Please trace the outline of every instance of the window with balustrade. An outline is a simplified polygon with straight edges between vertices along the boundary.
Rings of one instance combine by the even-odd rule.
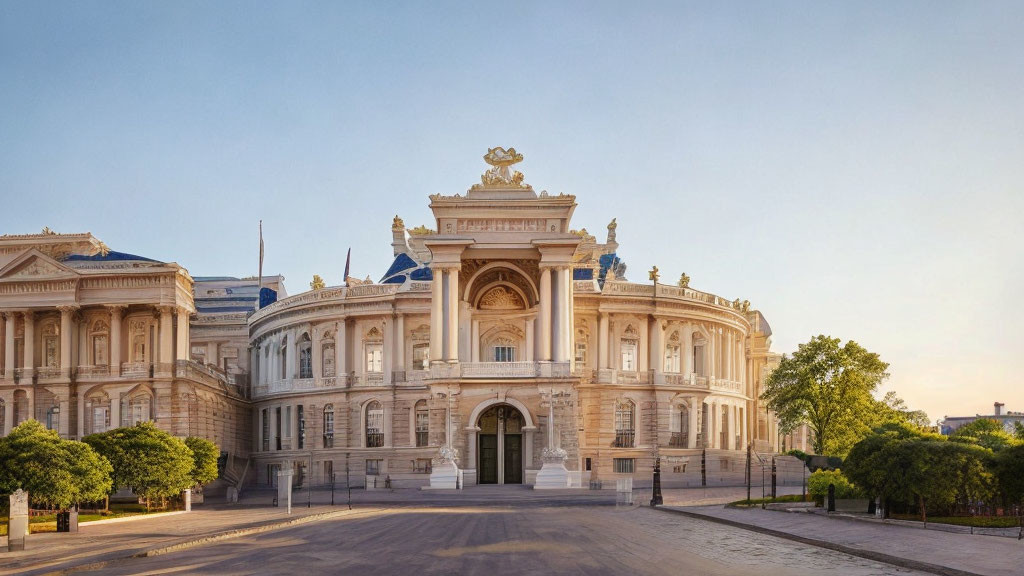
[[[614,447],[633,447],[635,439],[635,405],[632,401],[627,399],[617,403],[615,410],[615,434]]]
[[[332,448],[334,445],[334,411],[333,404],[329,404],[324,407],[323,414],[323,448]]]
[[[379,401],[374,400],[368,403],[365,409],[365,447],[371,448],[384,446],[384,414],[382,406]]]
[[[429,440],[429,409],[425,400],[421,400],[416,403],[414,412],[415,416],[415,446],[422,447],[428,446]]]
[[[673,332],[667,341],[665,348],[664,366],[663,367],[664,371],[668,373],[679,373],[681,370],[681,348],[678,332]]]
[[[637,341],[630,339],[623,339],[620,344],[621,360],[621,370],[626,371],[637,371]]]
[[[515,354],[516,350],[514,346],[504,345],[493,346],[493,358],[495,362],[515,362],[516,356]]]
[[[106,321],[102,320],[97,320],[90,326],[91,356],[92,360],[91,365],[96,366],[103,366],[108,365],[108,347],[109,327]],[[80,364],[87,364],[84,361]]]
[[[372,327],[366,334],[364,338],[365,362],[365,372],[370,373],[383,373],[383,337],[381,331],[376,327]]]

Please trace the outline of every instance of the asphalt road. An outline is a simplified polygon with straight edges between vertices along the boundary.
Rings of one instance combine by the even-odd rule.
[[[614,574],[804,575],[835,574],[858,576],[922,574],[879,563],[744,530],[644,508],[586,507],[492,507],[394,508],[359,517],[332,519],[220,542],[154,557],[125,560],[78,574],[219,574],[285,574],[292,576],[323,574],[445,574],[521,575],[525,573],[597,575]]]

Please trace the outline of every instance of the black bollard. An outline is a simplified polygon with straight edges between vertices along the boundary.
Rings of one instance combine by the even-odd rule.
[[[653,475],[653,486],[652,497],[650,504],[652,507],[663,504],[660,477],[660,458],[656,458]]]
[[[706,469],[706,449],[702,449],[701,468],[701,472],[702,486],[707,486]]]
[[[771,483],[771,496],[774,501],[776,499],[776,495],[777,477],[777,472],[775,459],[774,456],[772,460]]]
[[[830,483],[828,487],[828,491],[827,512],[835,512],[835,485]]]

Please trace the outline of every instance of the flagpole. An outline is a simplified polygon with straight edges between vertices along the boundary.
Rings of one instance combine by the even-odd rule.
[[[259,304],[262,287],[262,274],[264,254],[264,244],[262,234],[262,219],[259,222],[259,255],[258,278],[257,303],[257,311],[259,308],[260,304]]]

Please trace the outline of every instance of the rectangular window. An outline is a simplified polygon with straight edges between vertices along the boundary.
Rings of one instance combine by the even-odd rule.
[[[384,413],[382,408],[367,409],[366,440],[366,447],[381,447],[385,444],[383,443],[384,431]]]
[[[305,440],[305,424],[303,406],[299,405],[296,408],[296,416],[298,424],[298,431],[297,444],[299,449],[304,448]]]
[[[292,434],[291,417],[291,406],[284,406],[284,420],[283,424],[284,432],[284,436],[290,438]]]
[[[333,409],[324,412],[324,439],[323,448],[329,448],[333,447],[334,433],[334,414]]]
[[[592,471],[592,459],[590,458],[586,458],[585,461],[585,471]]]
[[[366,475],[374,476],[379,475],[381,460],[379,459],[369,459],[365,461],[366,465]]]
[[[427,458],[420,458],[413,461],[413,473],[425,474],[429,474],[432,472],[432,468],[431,459]]]
[[[586,364],[586,352],[587,348],[586,344],[578,341],[575,345],[575,354],[574,358],[576,367],[581,369],[585,368]]]
[[[281,436],[282,418],[282,410],[280,406],[275,409],[275,450],[282,450]]]
[[[421,447],[428,445],[429,423],[429,412],[424,408],[417,408],[415,415],[416,446]]]
[[[323,477],[323,484],[333,484],[334,482],[333,461],[327,460],[322,463]]]
[[[379,373],[383,372],[382,361],[382,344],[367,344],[366,349],[366,371],[370,373]]]
[[[107,354],[107,339],[106,335],[93,337],[93,365],[108,365]]]
[[[110,425],[109,414],[109,407],[105,406],[94,407],[92,411],[93,422],[92,423],[92,432],[95,433],[104,432],[108,430]]]
[[[414,369],[425,370],[429,369],[429,344],[417,344],[413,346],[413,361]]]
[[[631,458],[614,458],[613,461],[614,473],[632,474],[634,471],[635,459]]]
[[[261,426],[262,432],[262,451],[269,451],[270,447],[270,427],[268,410],[264,408],[261,412],[262,422]]]
[[[630,340],[623,340],[620,345],[621,353],[621,370],[626,371],[637,371],[637,366],[636,360],[637,356],[637,346],[636,341]]]
[[[494,362],[515,362],[515,347],[509,346],[494,346]]]
[[[665,355],[664,371],[670,373],[676,373],[680,372],[680,346],[671,346],[666,348]]]

